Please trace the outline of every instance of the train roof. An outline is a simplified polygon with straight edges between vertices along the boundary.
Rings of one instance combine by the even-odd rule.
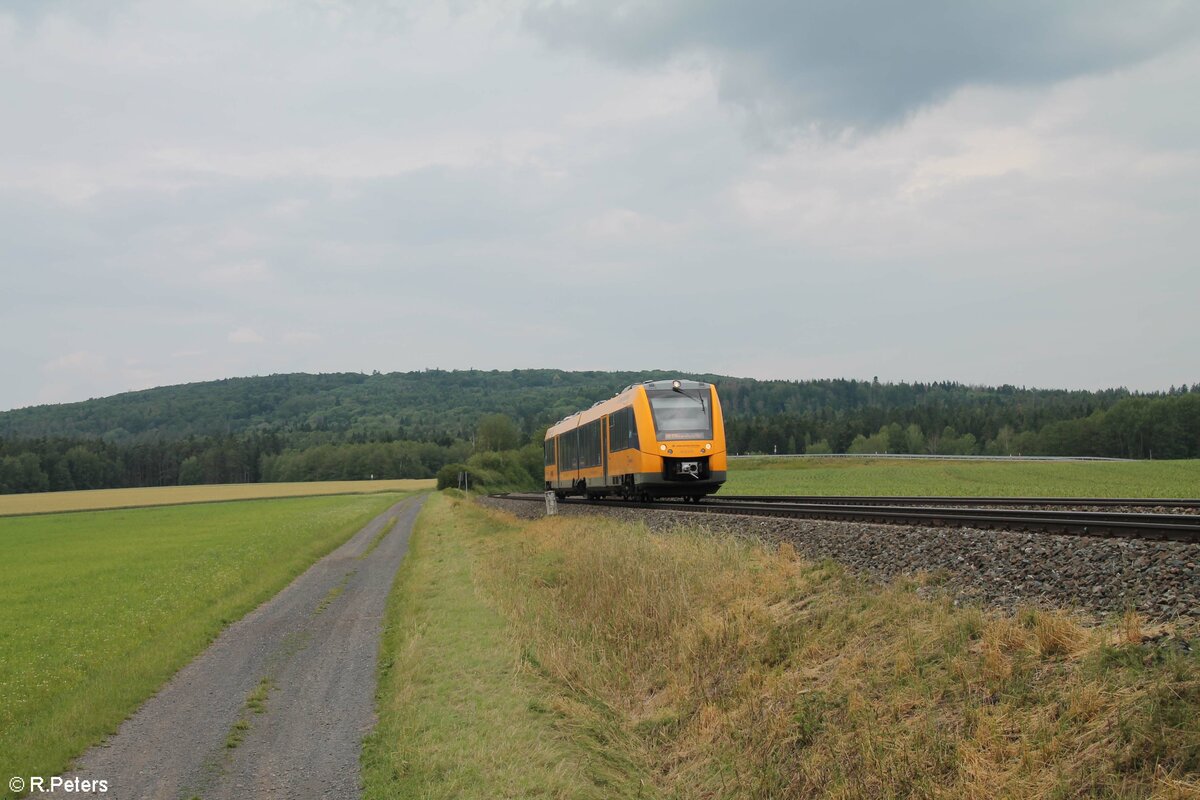
[[[681,389],[697,389],[710,387],[711,383],[686,379],[676,379],[677,380],[668,380],[647,381],[636,385],[645,387],[647,389],[672,389],[675,382],[679,383]],[[634,385],[631,386],[626,388],[632,388]]]
[[[687,379],[675,379],[673,380],[652,380],[627,386],[610,398],[596,402],[592,406],[569,415],[550,426],[547,431],[547,436],[557,435],[582,423],[587,422],[623,407],[623,403],[618,402],[628,394],[639,389],[656,390],[671,390],[677,380],[681,389],[698,389],[711,387],[711,383]]]

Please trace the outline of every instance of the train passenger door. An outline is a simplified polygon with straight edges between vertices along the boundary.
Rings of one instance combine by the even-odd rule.
[[[601,456],[603,476],[603,486],[609,486],[609,470],[608,466],[609,446],[609,418],[605,416],[600,418],[600,438]]]

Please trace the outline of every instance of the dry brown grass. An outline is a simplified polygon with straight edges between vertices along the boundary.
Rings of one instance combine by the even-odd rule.
[[[687,534],[653,535],[642,527],[591,518],[566,517],[513,526],[513,533],[489,539],[479,583],[512,622],[526,652],[526,663],[553,686],[552,705],[563,729],[609,752],[616,743],[644,767],[661,793],[681,797],[828,797],[1031,798],[1196,796],[1200,774],[1200,660],[1141,642],[1140,623],[1128,617],[1105,628],[1085,628],[1065,614],[1030,610],[1009,618],[918,596],[914,580],[881,587],[866,584],[833,564],[805,562],[788,545],[773,550],[727,537]]]
[[[402,491],[432,490],[437,482],[431,479],[401,479],[397,480],[272,483],[131,488],[7,495],[0,496],[0,516],[7,516],[167,505],[290,497]]]

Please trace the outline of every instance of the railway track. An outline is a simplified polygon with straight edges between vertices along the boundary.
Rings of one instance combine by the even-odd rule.
[[[721,501],[739,502],[790,503],[794,502],[824,504],[911,506],[943,507],[947,506],[968,507],[1039,507],[1138,508],[1175,508],[1185,511],[1200,512],[1200,499],[1156,498],[1095,498],[1073,497],[985,497],[905,496],[778,496],[753,495],[717,495],[706,498],[706,502]]]
[[[698,504],[675,502],[638,502],[612,499],[592,500],[569,498],[559,503],[614,508],[666,510],[703,514],[734,514],[944,527],[964,527],[1106,537],[1115,536],[1200,543],[1200,515],[1194,513],[1058,510],[1046,506],[1149,508],[1175,507],[1185,511],[1200,509],[1200,500],[1061,498],[814,497],[793,496],[713,496]],[[507,494],[494,497],[512,500],[544,502],[541,494]]]

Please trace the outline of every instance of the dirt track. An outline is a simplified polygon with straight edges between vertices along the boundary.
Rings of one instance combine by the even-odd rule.
[[[94,795],[115,800],[261,798],[351,798],[359,796],[359,758],[362,738],[374,724],[373,702],[378,649],[386,600],[422,499],[412,498],[397,504],[307,571],[276,596],[233,625],[136,712],[109,741],[86,752],[69,776],[108,781],[108,792]],[[398,520],[389,534],[368,554],[372,541],[393,515]],[[251,695],[266,697],[259,712]],[[44,797],[64,797],[62,790]]]

